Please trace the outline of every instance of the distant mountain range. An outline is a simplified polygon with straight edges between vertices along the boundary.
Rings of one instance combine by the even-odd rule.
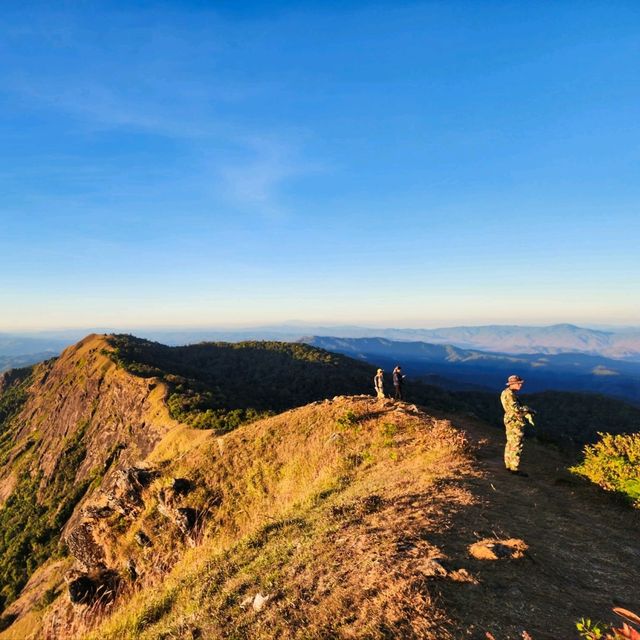
[[[611,358],[640,360],[640,327],[608,329],[591,329],[568,324],[559,324],[548,326],[492,325],[480,326],[465,326],[433,329],[375,328],[346,325],[320,326],[297,324],[284,324],[236,329],[178,329],[174,330],[136,329],[134,334],[170,345],[181,345],[209,341],[277,340],[284,341],[298,341],[301,337],[317,335],[350,338],[380,337],[395,341],[427,342],[434,344],[449,344],[462,348],[513,354],[530,353],[550,354],[576,352],[607,356]],[[74,343],[88,333],[88,329],[73,330],[23,335],[0,334],[0,355],[18,355],[50,350],[58,351]],[[94,333],[111,333],[112,329],[90,329]]]
[[[0,334],[0,373],[7,370],[31,365],[57,355],[70,343],[66,340],[57,338],[34,337],[5,334]]]
[[[516,373],[526,379],[526,391],[564,390],[597,392],[628,400],[640,405],[640,363],[584,353],[530,354],[509,354],[463,349],[450,345],[439,345],[422,342],[394,341],[382,338],[341,338],[316,336],[303,339],[305,343],[333,352],[349,356],[384,368],[389,371],[400,362],[407,375],[454,390],[481,388],[494,390],[503,388],[507,376]]]
[[[43,353],[38,353],[16,356],[6,356],[0,355],[0,373],[13,369],[16,369],[32,365],[50,358],[56,354],[49,352],[41,352]]]

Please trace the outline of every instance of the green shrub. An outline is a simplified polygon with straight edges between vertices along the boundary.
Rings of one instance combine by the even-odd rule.
[[[603,433],[599,442],[593,445],[587,445],[584,450],[585,456],[582,463],[570,469],[575,473],[581,475],[608,491],[614,491],[627,497],[636,507],[640,508],[640,434],[626,434],[616,435]]]
[[[341,416],[337,418],[336,423],[338,427],[342,430],[357,430],[358,424],[358,416],[352,410],[348,410],[341,415]]]

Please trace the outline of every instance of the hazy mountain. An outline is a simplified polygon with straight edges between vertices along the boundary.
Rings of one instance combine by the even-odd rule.
[[[462,348],[513,354],[530,353],[549,354],[578,352],[640,362],[640,327],[591,329],[564,324],[541,327],[510,325],[465,326],[434,329],[373,328],[350,325],[334,325],[324,326],[289,323],[256,327],[221,329],[217,328],[185,329],[169,329],[139,328],[132,332],[147,339],[174,346],[210,341],[239,342],[249,340],[272,340],[294,342],[306,336],[317,335],[350,338],[380,337],[395,341],[426,342],[433,344],[449,344]],[[76,342],[89,333],[115,333],[109,329],[50,331],[24,336],[0,334],[0,355],[23,355],[38,352],[58,352],[63,348]]]
[[[436,344],[450,344],[463,348],[518,354],[523,353],[550,353],[579,352],[616,358],[633,359],[640,361],[640,329],[592,329],[579,327],[569,324],[559,324],[545,327],[534,327],[511,325],[492,325],[476,327],[457,327],[434,329],[369,328],[348,325],[336,326],[282,325],[223,331],[141,331],[136,333],[149,339],[158,340],[168,344],[183,344],[214,340],[237,341],[256,339],[294,341],[309,335],[328,335],[349,338],[382,337],[396,341],[418,341]]]
[[[50,357],[57,354],[67,346],[76,342],[79,338],[72,339],[35,337],[0,333],[0,356],[10,357],[19,357],[32,354],[45,354],[45,357]],[[86,335],[85,331],[80,337]]]
[[[614,358],[635,358],[640,360],[640,329],[600,330],[579,327],[569,324],[560,324],[544,327],[536,327],[501,325],[495,325],[472,327],[457,327],[428,330],[386,330],[378,334],[384,337],[397,340],[417,340],[435,343],[449,343],[460,347],[507,353],[547,353],[580,352],[608,356]]]
[[[406,374],[432,381],[434,376],[441,376],[444,387],[457,388],[447,383],[447,378],[460,388],[461,383],[470,384],[489,389],[500,389],[509,375],[517,373],[526,379],[526,390],[530,392],[553,390],[589,391],[606,394],[640,403],[640,363],[613,359],[581,353],[535,354],[505,354],[463,349],[450,345],[439,345],[421,342],[392,341],[382,338],[363,338],[357,339],[326,337],[304,338],[305,343],[371,363],[389,370],[398,363],[402,364]]]
[[[26,355],[12,356],[6,356],[0,355],[0,373],[13,369],[28,366],[52,357],[56,353],[52,352],[44,352],[40,353],[35,353]]]

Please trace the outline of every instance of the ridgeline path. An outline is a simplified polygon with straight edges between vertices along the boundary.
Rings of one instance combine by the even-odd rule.
[[[461,638],[483,638],[488,630],[499,640],[521,638],[524,629],[536,640],[562,640],[579,637],[574,623],[582,617],[621,622],[611,611],[612,606],[620,606],[640,613],[640,512],[569,472],[571,460],[555,447],[526,440],[521,467],[530,477],[511,476],[503,467],[504,431],[462,416],[447,416],[454,425],[465,430],[476,449],[478,475],[459,480],[475,499],[475,504],[456,512],[448,529],[432,539],[457,567],[464,567],[480,581],[478,585],[442,581],[440,596],[448,614],[468,630]],[[485,538],[524,540],[528,548],[522,559],[478,560],[469,555],[468,545]]]

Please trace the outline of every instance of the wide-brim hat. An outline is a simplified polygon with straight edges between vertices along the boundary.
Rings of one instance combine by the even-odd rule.
[[[512,384],[520,383],[524,383],[524,379],[517,375],[510,375],[507,380],[506,385],[509,386]]]

